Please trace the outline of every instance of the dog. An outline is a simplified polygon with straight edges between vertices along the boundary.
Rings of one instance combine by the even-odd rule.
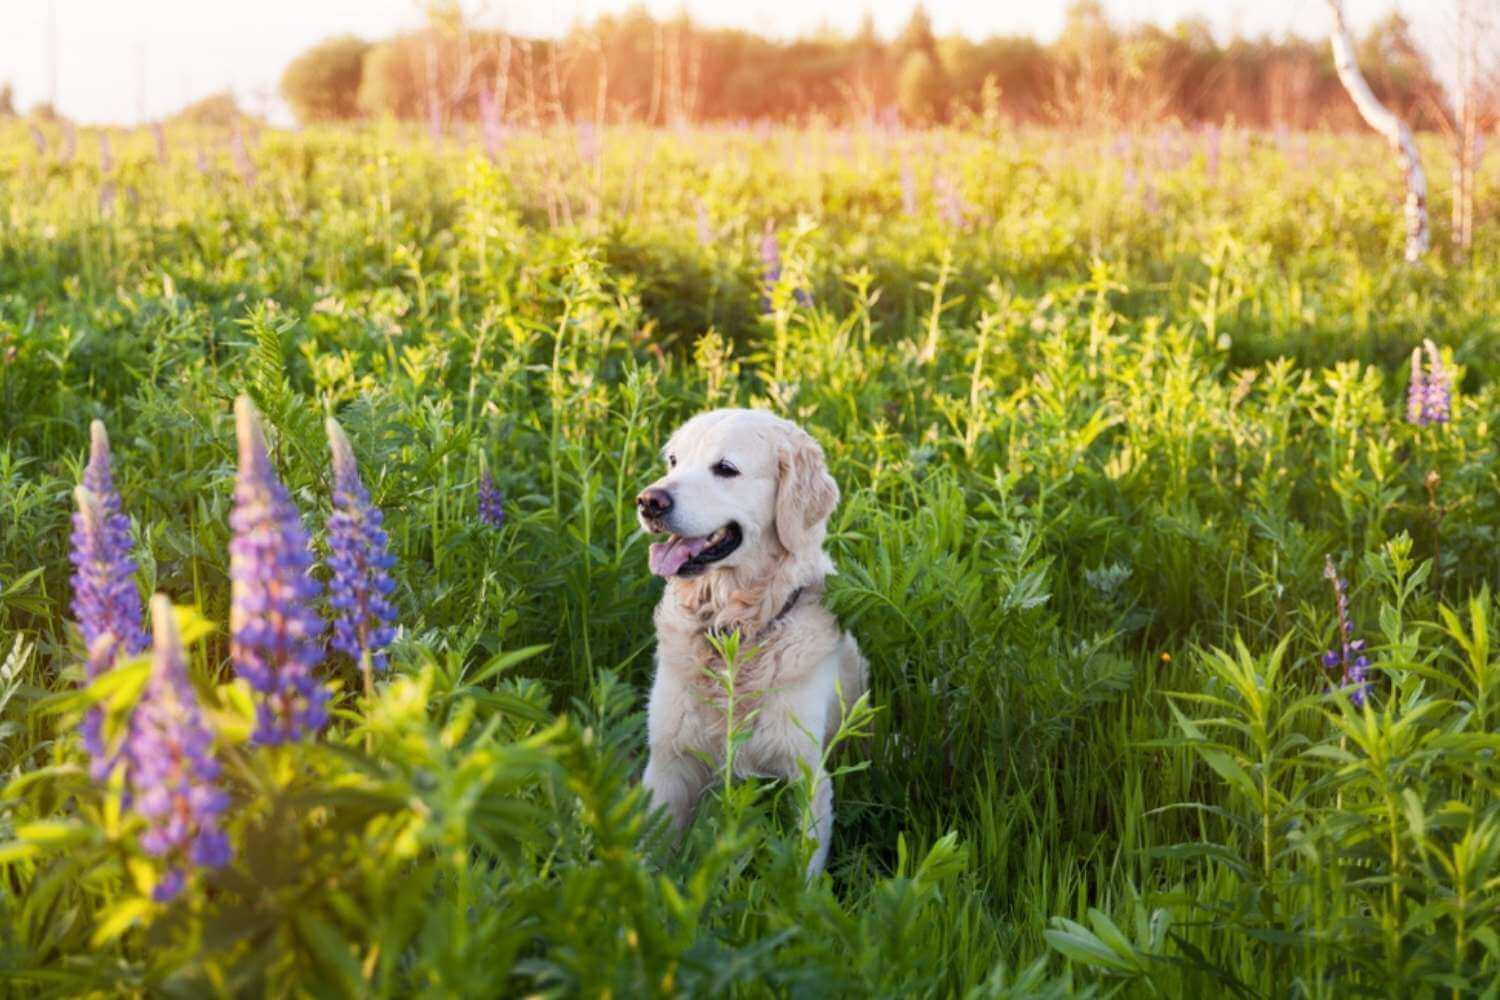
[[[736,725],[749,727],[749,738],[735,749],[734,773],[797,780],[807,773],[811,782],[811,836],[816,843],[806,873],[810,881],[825,869],[833,818],[833,792],[822,758],[845,713],[867,690],[868,666],[856,643],[822,604],[825,578],[835,570],[823,547],[827,521],[841,496],[816,440],[796,424],[764,411],[723,408],[695,416],[674,433],[662,452],[668,472],[637,496],[638,518],[645,532],[668,536],[650,547],[650,570],[668,582],[653,618],[658,640],[655,675],[648,705],[649,758],[642,781],[655,806],[665,807],[679,836],[691,820],[697,801],[724,759],[729,700],[723,678],[726,665],[709,639],[737,631],[741,639],[732,684]]]

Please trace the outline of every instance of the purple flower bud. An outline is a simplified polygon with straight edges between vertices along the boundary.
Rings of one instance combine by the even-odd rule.
[[[1452,377],[1435,344],[1429,339],[1425,339],[1422,347],[1413,349],[1407,401],[1407,421],[1418,426],[1449,422],[1451,414]],[[1423,370],[1423,350],[1426,349],[1427,369]]]
[[[247,396],[236,399],[239,470],[230,522],[234,534],[230,544],[231,609],[231,658],[237,671],[261,696],[255,740],[266,745],[297,740],[309,731],[318,731],[326,721],[328,692],[312,671],[324,655],[319,638],[325,624],[311,605],[321,589],[310,573],[312,558],[306,533],[294,502],[272,469],[256,411]]]
[[[945,224],[951,228],[960,229],[965,226],[968,207],[956,183],[945,173],[940,173],[934,179],[934,193],[939,215]]]
[[[762,313],[771,313],[773,306],[773,293],[782,276],[782,263],[779,245],[773,224],[768,220],[765,226],[759,250],[763,279],[761,305]],[[802,306],[811,305],[811,296],[805,289],[797,288],[793,292],[793,299]]]
[[[497,529],[503,526],[506,518],[502,494],[496,485],[490,473],[486,470],[481,476],[478,493],[478,509],[480,520],[484,523]]]
[[[134,578],[136,565],[131,558],[130,523],[113,482],[109,441],[102,422],[92,423],[90,459],[84,471],[83,484],[75,489],[78,510],[73,517],[71,562],[74,566],[72,610],[88,653],[85,670],[88,681],[110,669],[120,654],[133,655],[144,651],[148,642],[142,626],[142,606]],[[114,759],[106,751],[102,736],[103,709],[96,707],[87,712],[81,725],[81,735],[92,760],[91,775],[101,781],[114,766]]]
[[[369,493],[362,484],[350,443],[339,424],[332,417],[325,422],[331,448],[334,477],[333,510],[328,521],[329,566],[332,571],[330,586],[330,604],[334,610],[334,634],[331,645],[358,662],[369,653],[372,670],[384,670],[388,658],[383,651],[393,639],[395,610],[388,598],[395,585],[388,571],[395,561],[388,551],[388,538],[381,526],[384,514],[370,502]]]
[[[230,860],[231,848],[219,822],[230,801],[218,784],[219,764],[213,753],[213,734],[204,722],[187,673],[171,600],[159,593],[151,600],[154,646],[151,674],[142,697],[132,714],[127,744],[132,809],[148,822],[141,843],[145,853],[166,860],[167,868],[152,894],[159,903],[169,901],[182,890],[190,867],[221,867]]]
[[[1340,645],[1338,649],[1326,651],[1321,658],[1322,665],[1329,670],[1342,666],[1341,685],[1349,690],[1351,703],[1356,707],[1362,706],[1368,694],[1369,686],[1366,676],[1369,665],[1369,659],[1362,654],[1366,644],[1364,640],[1352,640],[1353,624],[1348,612],[1347,581],[1338,575],[1331,556],[1325,556],[1325,566],[1324,575],[1334,586]]]
[[[244,184],[247,188],[255,188],[257,181],[257,171],[253,160],[250,155],[246,140],[240,125],[236,123],[231,138],[231,145],[234,162]]]
[[[706,204],[701,197],[696,200],[696,234],[699,245],[706,247],[712,242],[712,230]]]
[[[493,162],[498,161],[504,140],[504,127],[502,110],[495,92],[490,87],[482,87],[478,95],[479,113],[483,138],[487,156]]]
[[[1448,423],[1451,413],[1451,376],[1436,346],[1431,340],[1427,339],[1423,342],[1427,353],[1429,367],[1423,402],[1423,412],[1427,423]]]
[[[1412,351],[1411,362],[1411,370],[1407,401],[1407,421],[1420,426],[1425,424],[1424,406],[1426,390],[1422,362],[1421,348],[1417,348]]]
[[[577,146],[580,159],[587,165],[592,166],[596,164],[602,151],[602,144],[597,130],[593,122],[585,121],[579,124],[578,129]]]
[[[775,285],[780,279],[781,271],[781,262],[779,244],[774,227],[768,220],[764,228],[762,237],[759,247],[759,256],[763,271],[763,280],[768,288]]]

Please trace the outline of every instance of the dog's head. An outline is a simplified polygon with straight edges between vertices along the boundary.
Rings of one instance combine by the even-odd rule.
[[[651,572],[667,578],[696,576],[713,569],[763,565],[790,557],[794,559],[821,550],[826,523],[839,498],[838,487],[827,471],[822,450],[810,435],[789,421],[759,410],[727,409],[703,413],[686,423],[672,436],[663,452],[668,473],[638,495],[638,518],[647,532],[668,534],[668,540],[651,545]]]

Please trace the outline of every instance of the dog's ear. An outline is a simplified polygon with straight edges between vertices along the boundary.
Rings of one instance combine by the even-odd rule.
[[[797,552],[807,545],[814,528],[827,520],[839,500],[838,486],[827,470],[822,449],[810,435],[799,429],[791,431],[782,443],[778,455],[778,478],[775,511],[775,524],[780,543],[790,552]]]

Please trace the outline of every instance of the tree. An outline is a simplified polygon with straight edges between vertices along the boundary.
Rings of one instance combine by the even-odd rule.
[[[1441,86],[1442,96],[1429,96],[1429,104],[1436,109],[1439,123],[1451,142],[1453,157],[1452,242],[1459,256],[1467,256],[1472,249],[1475,205],[1476,178],[1482,153],[1481,136],[1500,121],[1500,3],[1495,0],[1455,0],[1446,62],[1449,73]]]
[[[1427,189],[1425,176],[1410,128],[1375,97],[1355,60],[1354,46],[1348,31],[1341,0],[1328,0],[1332,17],[1331,46],[1338,75],[1363,118],[1374,129],[1386,138],[1396,152],[1402,167],[1407,189],[1406,212],[1407,229],[1406,260],[1414,264],[1430,247],[1427,206]]]
[[[897,103],[904,117],[914,124],[929,124],[942,120],[950,97],[948,76],[929,17],[924,7],[917,5],[907,24],[893,44],[893,54],[899,69],[897,84]]]
[[[908,122],[918,125],[928,125],[940,120],[946,105],[946,82],[936,58],[927,52],[917,49],[909,52],[903,62],[898,81],[898,103],[903,116]]]
[[[340,36],[320,43],[294,59],[282,75],[280,89],[299,121],[304,123],[355,119],[360,113],[358,98],[365,58],[371,47],[368,42],[353,36]]]
[[[893,48],[896,56],[904,63],[907,57],[914,52],[924,52],[931,56],[936,57],[936,39],[931,25],[931,21],[923,6],[918,5],[914,10],[907,24],[895,41]]]
[[[231,91],[225,90],[210,95],[189,104],[172,116],[171,121],[182,124],[226,127],[236,123],[246,116],[241,111]]]

